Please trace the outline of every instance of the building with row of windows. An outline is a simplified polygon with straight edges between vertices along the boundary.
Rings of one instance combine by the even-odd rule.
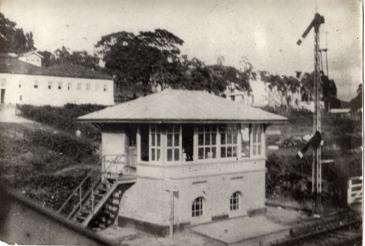
[[[82,104],[114,105],[114,87],[112,78],[110,76],[98,71],[93,71],[84,67],[65,64],[45,68],[32,65],[13,57],[0,57],[0,100],[1,104],[27,104],[41,106],[41,105],[62,106],[67,103]]]
[[[266,155],[265,132],[268,125],[285,122],[286,118],[245,105],[238,104],[206,92],[167,89],[161,92],[140,98],[80,117],[79,120],[96,124],[102,129],[102,153],[105,161],[102,168],[106,178],[118,178],[125,174],[132,174],[130,167],[135,167],[136,183],[122,195],[119,213],[119,221],[134,221],[165,230],[171,222],[176,226],[209,222],[222,217],[231,218],[253,214],[265,210],[265,163]],[[112,161],[118,155],[118,161]]]

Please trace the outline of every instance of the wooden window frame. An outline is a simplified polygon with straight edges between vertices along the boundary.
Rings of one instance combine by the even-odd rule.
[[[224,128],[224,132],[219,129],[220,144],[220,157],[218,158],[225,159],[237,159],[239,156],[238,152],[239,146],[238,140],[239,138],[239,128],[240,127],[235,124],[226,124],[221,126],[225,127]],[[231,148],[231,156],[228,156],[228,149]],[[232,141],[228,142],[228,136],[231,135],[231,140]],[[234,151],[233,151],[235,147],[235,155],[233,155]],[[225,156],[222,156],[223,153],[225,153]],[[225,141],[221,141],[223,140],[223,135]],[[233,129],[235,130],[230,130]]]
[[[194,160],[198,161],[211,160],[218,159],[220,158],[220,154],[218,149],[220,148],[219,140],[218,127],[215,125],[203,125],[201,126],[197,126],[196,129],[196,138],[194,138],[194,142],[196,139],[197,143],[193,145],[197,147],[195,148],[196,154],[197,159]],[[215,155],[211,157],[207,156],[206,151],[209,150],[212,154],[215,147]],[[199,153],[200,149],[203,149],[203,158],[200,158],[200,154]],[[203,144],[200,144],[200,135],[204,136],[203,137]],[[209,136],[209,144],[205,143],[207,142],[207,133]],[[213,138],[215,142],[213,145]],[[208,128],[210,130],[205,130]]]
[[[265,145],[264,132],[264,128],[262,124],[253,124],[251,127],[251,132],[250,136],[251,144],[251,148],[250,152],[251,158],[260,158],[265,156]],[[259,135],[258,133],[259,131]]]
[[[240,209],[241,192],[237,191],[233,193],[230,197],[230,211],[236,211]]]
[[[195,198],[193,202],[192,203],[192,209],[191,211],[192,217],[199,217],[203,216],[204,212],[204,197],[200,196],[200,197]]]
[[[181,162],[182,160],[182,129],[181,125],[168,125],[166,129],[166,161],[169,162]],[[169,137],[171,134],[171,145],[169,145]],[[169,160],[169,151],[171,151],[171,160]],[[177,142],[178,142],[176,146],[176,136],[178,136]],[[177,159],[176,156],[176,150],[177,152]]]
[[[149,162],[156,163],[161,163],[163,160],[162,155],[163,157],[162,136],[163,136],[161,127],[157,125],[150,125],[149,128]],[[159,145],[156,144],[159,142]],[[155,158],[158,157],[160,158]]]

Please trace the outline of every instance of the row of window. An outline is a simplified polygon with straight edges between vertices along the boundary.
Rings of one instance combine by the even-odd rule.
[[[192,204],[192,217],[199,217],[203,215],[204,211],[204,206],[205,200],[203,197],[199,197],[195,199]],[[229,205],[230,211],[240,210],[240,200],[241,194],[239,191],[235,191],[231,196],[229,200]]]
[[[141,153],[141,161],[161,161],[162,155],[161,137],[163,132],[166,133],[166,161],[193,161],[194,152],[196,151],[196,158],[200,160],[222,158],[246,158],[252,156],[254,157],[263,155],[263,131],[261,125],[203,125],[198,127],[196,132],[197,138],[196,149],[194,150],[194,136],[193,129],[189,129],[184,125],[177,125],[167,127],[163,129],[159,126],[151,126],[148,134],[148,129],[141,130],[141,140],[142,144]]]
[[[64,85],[62,82],[60,82],[53,84],[53,82],[49,81],[48,84],[48,88],[49,90],[53,88],[54,87],[58,89],[59,90],[61,90],[65,87],[67,90],[71,90],[73,86],[73,83],[69,82]],[[96,91],[102,89],[104,92],[108,90],[108,87],[105,83],[101,88],[100,84],[96,83],[95,82],[95,87],[94,87]],[[81,82],[77,82],[76,85],[76,90],[82,90],[83,88],[83,86]],[[38,89],[39,87],[39,83],[38,81],[34,81],[33,83],[33,87],[34,89]],[[91,90],[91,83],[89,82],[85,84],[85,89],[87,90]],[[19,82],[18,87],[21,88],[22,86],[21,82],[20,84]]]

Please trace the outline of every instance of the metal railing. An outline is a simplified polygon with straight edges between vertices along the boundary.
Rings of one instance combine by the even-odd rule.
[[[101,159],[100,165],[102,170],[95,174],[95,171],[90,171],[83,179],[79,184],[71,193],[65,201],[55,213],[64,215],[66,218],[71,219],[77,212],[81,210],[85,202],[91,197],[91,209],[92,215],[95,207],[94,194],[95,190],[102,181],[106,181],[104,180],[103,175],[111,173],[110,170],[114,165],[119,164],[126,165],[124,164],[128,164],[121,160],[127,156],[123,155],[104,155]]]

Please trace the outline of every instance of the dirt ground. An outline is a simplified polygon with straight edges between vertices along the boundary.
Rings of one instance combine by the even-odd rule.
[[[125,246],[149,245],[154,246],[185,246],[189,245],[198,246],[206,246],[210,245],[215,246],[220,246],[224,244],[214,239],[199,235],[192,230],[188,228],[181,232],[175,233],[173,238],[165,237],[159,237],[146,233],[135,228],[133,226],[119,227],[115,225],[102,231],[98,232],[98,234],[115,243],[116,245]],[[290,209],[286,209],[279,207],[274,207],[268,206],[265,220],[269,221],[283,227],[290,227],[290,225],[300,223],[301,220],[309,219],[309,216],[303,212]],[[228,221],[219,221],[213,223],[225,223]],[[237,236],[236,233],[231,236]],[[251,232],[254,229],[250,228]],[[259,223],[261,220],[258,220]]]

